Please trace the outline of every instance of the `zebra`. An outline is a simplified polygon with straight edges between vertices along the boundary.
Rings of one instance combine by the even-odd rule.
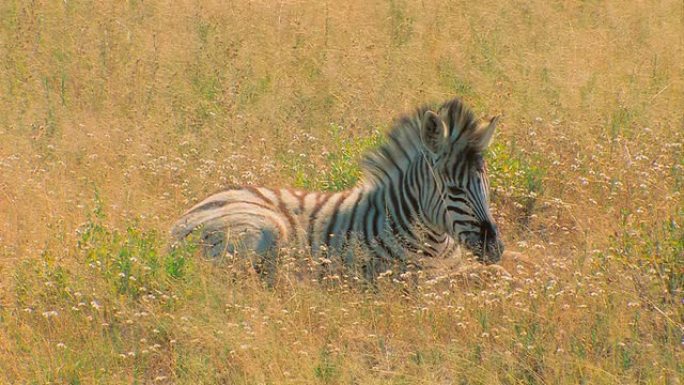
[[[458,97],[432,109],[426,106],[396,120],[384,143],[368,153],[362,161],[363,176],[355,187],[342,192],[307,192],[286,188],[244,187],[225,190],[208,197],[185,212],[171,229],[172,237],[179,242],[195,232],[207,257],[250,253],[263,261],[274,263],[281,248],[291,245],[309,251],[312,258],[340,258],[345,263],[352,263],[356,255],[350,245],[358,246],[368,255],[365,273],[371,276],[384,272],[389,263],[406,263],[411,256],[430,257],[445,257],[461,244],[471,251],[481,263],[489,265],[500,261],[504,246],[489,207],[489,185],[483,153],[491,142],[499,117],[477,120],[473,113]]]

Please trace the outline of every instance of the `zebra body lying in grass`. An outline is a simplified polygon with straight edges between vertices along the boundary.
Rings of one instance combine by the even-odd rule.
[[[357,186],[347,191],[331,193],[250,187],[226,190],[210,196],[184,213],[172,229],[173,238],[181,240],[196,232],[207,256],[216,257],[229,253],[235,255],[250,253],[272,263],[281,247],[292,246],[310,251],[312,257],[338,258],[349,264],[354,262],[355,251],[350,250],[352,245],[357,246],[370,256],[364,268],[370,276],[383,271],[393,262],[405,262],[414,254],[436,258],[450,252],[455,244],[463,245],[477,256],[479,261],[486,264],[499,262],[503,250],[503,245],[488,206],[488,181],[482,152],[489,146],[498,118],[485,121],[476,120],[473,113],[458,98],[443,104],[434,110],[424,107],[396,122],[384,144],[366,156],[363,163],[364,176]]]

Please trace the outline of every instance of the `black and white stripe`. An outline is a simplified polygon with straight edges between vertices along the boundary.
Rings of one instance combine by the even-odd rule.
[[[412,253],[438,257],[449,251],[453,244],[458,243],[470,248],[485,264],[499,261],[504,248],[488,207],[488,182],[482,153],[491,141],[497,119],[478,121],[470,110],[458,98],[443,104],[434,110],[424,107],[397,122],[383,145],[366,156],[363,163],[364,177],[355,188],[338,193],[306,192],[289,189],[275,189],[251,187],[227,190],[210,196],[187,211],[174,226],[172,233],[178,241],[197,230],[210,256],[251,251],[271,259],[280,247],[290,245],[309,250],[313,256],[320,256],[322,249],[329,256],[339,255],[348,262],[354,257],[348,251],[351,243],[364,249],[377,261],[405,261]]]

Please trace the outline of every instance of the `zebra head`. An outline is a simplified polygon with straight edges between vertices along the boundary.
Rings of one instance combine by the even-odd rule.
[[[489,208],[489,187],[486,166],[483,154],[491,142],[498,119],[479,121],[475,119],[473,114],[460,100],[456,99],[446,103],[435,111],[427,109],[423,112],[420,128],[420,138],[424,148],[425,159],[430,170],[427,177],[433,180],[440,199],[432,199],[432,220],[446,231],[450,236],[475,254],[480,262],[487,264],[499,262],[504,249],[500,235]]]

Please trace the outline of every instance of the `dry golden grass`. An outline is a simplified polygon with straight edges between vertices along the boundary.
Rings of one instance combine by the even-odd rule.
[[[92,1],[0,1],[0,383],[30,383],[433,384],[616,384],[621,383],[680,384],[684,375],[684,229],[684,5],[683,1],[429,2],[352,2]],[[199,260],[188,250],[166,251],[166,229],[194,201],[230,183],[339,188],[355,177],[354,159],[396,116],[426,102],[436,102],[461,95],[480,115],[504,113],[503,123],[490,156],[495,213],[509,248],[524,254],[502,262],[513,278],[455,277],[447,268],[422,273],[408,285],[386,275],[372,291],[359,284],[297,281],[286,265],[275,289],[267,289],[249,272]]]

